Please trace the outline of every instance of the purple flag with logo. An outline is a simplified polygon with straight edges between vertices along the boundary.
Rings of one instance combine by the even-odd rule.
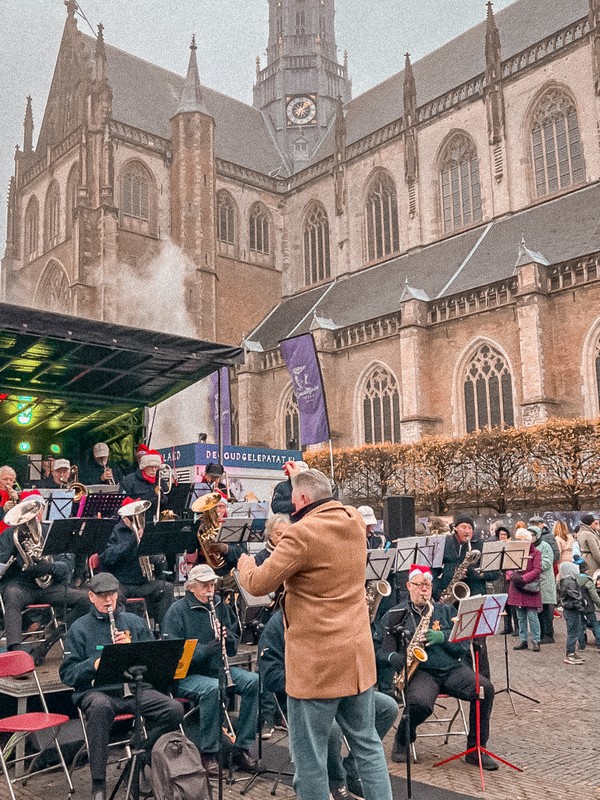
[[[292,388],[299,408],[300,426],[300,438],[303,446],[325,442],[329,439],[329,424],[323,382],[319,363],[313,338],[311,332],[280,341],[281,352],[292,381]]]
[[[214,435],[214,442],[219,443],[219,418],[221,418],[221,436],[223,445],[231,445],[231,403],[230,390],[229,371],[228,367],[221,367],[218,371],[212,372],[211,377],[210,402],[211,416],[213,421]],[[221,402],[219,408],[219,373],[221,377]]]

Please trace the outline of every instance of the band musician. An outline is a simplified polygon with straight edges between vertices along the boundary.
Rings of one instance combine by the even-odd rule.
[[[161,509],[168,508],[167,482],[160,478],[159,474],[163,461],[161,454],[154,450],[149,450],[142,453],[138,463],[138,469],[124,477],[121,482],[121,489],[127,496],[149,501],[151,505],[148,512],[152,517],[155,513],[158,501],[158,490],[161,490]]]
[[[125,612],[118,602],[119,583],[113,575],[98,572],[90,582],[89,598],[91,605],[90,612],[75,622],[66,635],[64,659],[59,671],[60,677],[64,684],[74,688],[73,702],[80,707],[85,717],[89,745],[89,762],[92,781],[92,800],[106,800],[106,770],[108,755],[109,732],[116,715],[134,713],[135,699],[122,685],[95,687],[94,681],[103,646],[153,640],[153,635],[143,620],[135,614]],[[141,691],[141,709],[148,735],[144,745],[144,758],[148,759],[153,745],[162,734],[176,730],[183,720],[183,709],[180,703],[145,685]],[[109,610],[114,614],[114,628],[109,617]]]
[[[50,474],[35,482],[36,488],[57,489],[67,489],[70,480],[72,469],[69,459],[60,458],[53,461],[52,466],[52,470]]]
[[[125,499],[118,513],[121,519],[114,527],[105,550],[99,554],[100,567],[102,571],[109,572],[117,578],[121,585],[122,598],[142,597],[146,601],[149,615],[153,618],[156,624],[160,626],[168,607],[172,604],[174,597],[174,588],[172,584],[161,577],[164,560],[162,556],[138,556],[138,548],[144,534],[146,522],[146,513],[143,509],[144,505],[140,500]]]
[[[467,567],[464,576],[459,577],[461,581],[466,584],[471,595],[487,594],[487,584],[499,580],[502,574],[499,570],[482,572],[478,568],[479,561],[483,544],[481,539],[474,539],[475,525],[473,518],[467,514],[461,513],[455,517],[453,533],[445,538],[442,569],[434,571],[433,590],[433,596],[437,601],[451,582],[457,571],[465,562],[466,558],[474,557],[474,562]],[[482,639],[480,643],[480,673],[490,679],[490,668],[486,640]]]
[[[198,639],[187,677],[178,681],[178,693],[199,703],[199,728],[197,745],[208,777],[216,777],[218,773],[217,755],[219,748],[220,726],[220,708],[219,675],[222,668],[228,672],[233,683],[233,691],[241,697],[241,701],[232,762],[240,769],[253,771],[257,765],[248,752],[257,732],[258,690],[258,674],[234,666],[228,667],[228,659],[237,652],[239,638],[236,634],[234,620],[228,606],[215,596],[217,576],[210,566],[203,564],[193,567],[185,584],[186,594],[171,606],[164,620],[164,634],[171,638]],[[220,633],[223,627],[224,653],[221,646]]]
[[[108,445],[104,442],[97,442],[92,449],[91,458],[80,466],[79,475],[79,480],[86,485],[115,485],[120,484],[123,479],[123,474],[118,464],[110,459],[110,450]]]
[[[26,524],[5,529],[0,538],[0,562],[4,565],[11,564],[4,573],[0,582],[5,612],[4,617],[7,650],[26,649],[22,644],[22,612],[27,605],[50,603],[58,615],[62,615],[67,606],[67,625],[87,612],[89,606],[86,592],[68,586],[71,567],[68,558],[59,556],[47,559],[41,559],[26,565],[14,542],[14,532],[19,537],[31,537],[31,531],[40,538],[42,546],[47,526],[42,522],[45,505],[39,493],[35,490],[21,492],[17,509],[29,498],[37,498],[40,502],[40,509],[37,515]],[[42,664],[49,647],[60,637],[53,635],[45,645],[39,645],[33,654],[37,663]],[[64,632],[59,628],[58,634]]]
[[[16,473],[14,469],[6,464],[0,467],[0,518],[18,502],[18,494],[15,487],[16,481]]]
[[[439,692],[470,702],[469,729],[467,749],[476,746],[476,676],[470,664],[469,643],[452,643],[449,639],[453,624],[452,618],[455,611],[453,606],[432,601],[432,574],[428,567],[411,565],[407,586],[409,597],[405,603],[389,611],[383,619],[384,635],[382,645],[382,654],[399,674],[405,665],[402,653],[401,634],[394,627],[394,612],[398,609],[407,609],[402,624],[406,633],[409,655],[412,646],[419,645],[426,648],[427,660],[419,663],[404,689],[410,717],[410,742],[406,741],[404,716],[397,729],[391,759],[404,764],[410,755],[410,744],[415,741],[417,727],[432,714]],[[489,725],[495,689],[485,676],[480,676],[480,684],[483,694],[480,704],[480,742],[484,748],[489,738]],[[481,755],[483,769],[496,771],[497,763],[483,751]],[[467,763],[479,766],[478,754],[476,750],[464,757]]]

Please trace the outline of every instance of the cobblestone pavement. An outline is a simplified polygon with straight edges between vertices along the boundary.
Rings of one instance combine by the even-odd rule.
[[[564,622],[556,619],[557,644],[544,646],[540,654],[529,651],[512,652],[517,639],[508,637],[511,678],[511,687],[541,700],[539,705],[513,695],[517,712],[514,716],[507,694],[496,697],[492,720],[489,749],[524,769],[521,774],[501,765],[497,772],[485,773],[486,793],[482,795],[478,769],[459,761],[434,769],[432,764],[464,748],[464,738],[452,737],[448,745],[443,745],[443,737],[417,740],[418,763],[413,766],[413,780],[493,800],[600,800],[600,763],[598,737],[598,725],[600,718],[600,652],[591,644],[584,653],[585,663],[581,666],[564,665]],[[60,773],[29,781],[28,787],[16,789],[19,800],[37,800],[41,797],[66,797],[66,787]],[[494,684],[497,690],[505,685],[504,670],[503,637],[488,642]],[[271,780],[259,779],[245,796],[251,800],[266,800],[270,798]],[[89,797],[89,784],[87,768],[75,772],[76,800]],[[389,758],[393,738],[390,734],[384,743],[392,774],[405,776],[405,766],[394,764]],[[238,798],[242,783],[224,787],[224,798]],[[279,786],[277,797],[287,800],[296,797],[289,787]],[[3,780],[0,786],[0,800],[9,798]]]

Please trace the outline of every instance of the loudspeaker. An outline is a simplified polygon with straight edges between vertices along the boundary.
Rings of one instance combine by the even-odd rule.
[[[384,498],[383,509],[383,519],[384,533],[387,539],[392,540],[399,538],[415,537],[415,502],[413,496],[398,495],[396,496],[388,496]]]

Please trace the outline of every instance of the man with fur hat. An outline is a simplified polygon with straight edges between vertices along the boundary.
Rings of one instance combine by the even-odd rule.
[[[592,576],[600,567],[600,523],[593,514],[587,513],[582,516],[577,537],[577,541],[579,545],[582,557],[587,564],[586,573]]]

